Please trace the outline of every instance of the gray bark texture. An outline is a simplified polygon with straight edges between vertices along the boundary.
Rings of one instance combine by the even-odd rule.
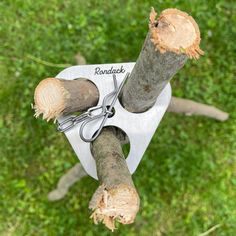
[[[98,178],[101,184],[105,185],[108,190],[119,185],[125,184],[130,186],[134,186],[132,179],[127,166],[120,142],[120,141],[112,130],[108,127],[103,129],[103,132],[98,139],[95,140],[92,145],[92,153],[96,162],[97,172]],[[106,146],[102,145],[107,142],[108,139],[110,144]],[[103,146],[103,148],[100,147]]]
[[[67,80],[52,78],[48,78],[41,81],[36,88],[34,96],[35,103],[34,107],[35,111],[35,116],[37,117],[41,114],[43,115],[43,119],[45,119],[48,121],[56,118],[62,114],[66,114],[78,111],[83,111],[89,109],[88,105],[92,106],[96,105],[98,100],[99,94],[97,89],[95,85],[89,81],[84,79],[76,80]]]
[[[122,102],[125,108],[131,112],[139,113],[145,111],[153,106],[157,98],[167,84],[171,79],[177,72],[183,66],[187,60],[187,56],[183,54],[178,54],[171,52],[161,53],[160,51],[156,50],[154,45],[151,40],[149,31],[138,59],[132,72],[129,79],[125,85],[122,92]]]
[[[99,136],[92,144],[92,152],[96,163],[98,178],[101,184],[90,201],[89,208],[93,210],[92,219],[93,217],[95,223],[102,221],[107,227],[113,231],[115,228],[115,220],[123,224],[129,224],[133,222],[139,209],[139,197],[134,185],[123,154],[121,144],[119,139],[113,131],[113,128],[105,127]]]
[[[99,93],[95,85],[89,81],[85,79],[73,80],[74,81],[68,80],[62,80],[60,79],[63,85],[62,85],[65,90],[70,92],[68,93],[71,95],[67,97],[65,109],[64,109],[63,113],[66,114],[78,111],[84,111],[91,107],[96,105],[99,97]]]

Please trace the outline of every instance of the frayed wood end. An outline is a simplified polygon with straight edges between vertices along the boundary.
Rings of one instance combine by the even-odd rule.
[[[65,108],[65,99],[69,97],[69,93],[65,90],[61,84],[60,80],[55,78],[49,78],[42,80],[38,85],[35,90],[34,98],[35,104],[33,108],[35,111],[35,116],[36,118],[40,116],[42,113],[42,118],[48,121],[57,118],[62,113]]]
[[[200,33],[199,28],[197,24],[193,18],[186,13],[181,11],[177,9],[167,9],[162,11],[158,19],[156,19],[157,15],[153,7],[149,17],[150,22],[149,23],[149,27],[151,34],[151,40],[155,46],[155,49],[161,51],[159,52],[164,53],[168,51],[177,53],[178,54],[184,54],[191,58],[197,59],[205,53],[199,48],[201,38],[200,37]]]
[[[129,186],[123,185],[116,186],[115,188],[110,189],[106,189],[105,185],[101,185],[97,190],[94,195],[90,202],[89,208],[93,210],[91,217],[95,224],[101,222],[108,228],[112,231],[116,230],[115,229],[115,221],[119,222],[123,224],[131,224],[134,220],[139,209],[139,197],[135,188]]]

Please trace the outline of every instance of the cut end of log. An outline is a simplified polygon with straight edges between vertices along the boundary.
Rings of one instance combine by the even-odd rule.
[[[120,185],[108,190],[103,184],[97,190],[90,202],[89,208],[93,210],[91,217],[94,221],[95,224],[102,222],[108,228],[114,232],[115,226],[115,221],[119,222],[123,224],[131,224],[134,220],[139,209],[139,197],[137,192],[134,187],[124,185]]]
[[[35,117],[37,117],[41,114],[43,115],[43,119],[45,119],[48,121],[51,119],[56,118],[60,115],[65,108],[65,97],[69,97],[69,94],[62,86],[59,80],[54,78],[48,78],[43,80],[38,84],[38,85],[35,90],[34,98],[35,104],[33,108],[35,109]]]
[[[174,52],[178,54],[186,54],[190,58],[198,59],[198,58],[205,53],[199,48],[201,38],[200,37],[200,33],[199,28],[197,24],[193,18],[186,13],[181,11],[177,9],[167,9],[162,11],[158,19],[156,19],[157,15],[153,7],[151,10],[149,27],[151,34],[151,39],[156,49],[163,53],[168,52],[166,51]]]

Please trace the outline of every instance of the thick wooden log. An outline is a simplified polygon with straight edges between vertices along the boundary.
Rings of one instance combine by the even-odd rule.
[[[199,58],[199,53],[203,54],[199,47],[200,39],[200,35],[198,26],[192,17],[185,13],[176,9],[168,9],[162,12],[159,18],[155,19],[157,15],[153,7],[150,16],[149,31],[138,59],[128,81],[123,90],[122,97],[122,101],[125,108],[132,112],[142,112],[150,108],[155,103],[156,99],[166,85],[185,63],[188,57]]]
[[[78,111],[82,111],[86,110],[90,107],[96,105],[99,97],[98,91],[95,85],[89,81],[85,79],[75,80],[65,80],[53,78],[47,78],[49,79],[42,80],[36,88],[35,90],[34,99],[35,103],[34,107],[35,111],[35,116],[37,117],[41,114],[43,115],[43,119],[45,119],[48,121],[56,118],[62,114],[66,114]]]

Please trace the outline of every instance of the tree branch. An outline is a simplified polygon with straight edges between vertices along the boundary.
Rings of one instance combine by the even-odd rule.
[[[199,58],[199,53],[203,54],[199,47],[200,39],[200,35],[198,26],[192,17],[189,16],[185,13],[176,9],[168,9],[163,11],[157,20],[156,19],[157,15],[153,7],[150,16],[149,30],[141,52],[129,79],[123,90],[122,101],[125,108],[132,112],[142,112],[152,107],[162,90],[178,71],[186,62],[188,57]]]
[[[66,114],[71,113],[77,111],[82,111],[86,110],[90,107],[96,105],[99,97],[98,91],[95,85],[89,81],[85,79],[73,80],[65,80],[53,78],[49,78],[41,81],[38,85],[35,90],[34,99],[35,103],[34,107],[35,111],[35,116],[37,117],[41,114],[43,115],[43,119],[45,119],[48,121],[51,119],[56,118],[62,114]]]
[[[183,113],[190,116],[191,115],[200,115],[212,118],[220,121],[224,121],[228,119],[229,115],[228,113],[224,112],[219,109],[212,106],[207,105],[200,103],[187,99],[172,97],[167,111],[170,112],[179,113]]]
[[[65,196],[69,189],[73,184],[81,179],[85,176],[87,176],[87,174],[86,172],[80,163],[76,163],[72,168],[67,171],[67,173],[62,176],[59,181],[57,185],[57,188],[52,191],[48,194],[48,200],[51,201],[56,201],[61,199]]]
[[[95,223],[102,221],[107,227],[113,231],[115,228],[115,220],[123,224],[129,224],[133,222],[139,209],[139,197],[134,185],[125,160],[120,142],[111,128],[104,128],[98,138],[92,143],[92,152],[96,162],[98,178],[101,184],[91,199],[89,207],[93,210],[92,218],[93,218]]]
[[[71,113],[75,111],[80,111],[85,110],[97,104],[98,100],[98,92],[96,86],[88,80],[74,80],[70,81],[71,85],[70,87],[76,89],[79,91],[84,90],[82,96],[78,91],[77,97],[79,98],[73,100],[76,102],[70,102],[64,94],[70,94],[74,93],[69,89],[63,94],[63,90],[66,89],[63,84],[64,81],[62,80],[62,84],[60,85],[62,89],[53,96],[48,91],[55,89],[55,84],[60,83],[61,80],[54,78],[49,78],[41,81],[39,85],[36,87],[35,94],[35,109],[36,111],[35,116],[38,117],[42,113],[45,120],[54,119],[63,114],[67,114]],[[182,113],[186,115],[201,115],[221,121],[228,120],[229,114],[213,106],[208,105],[204,104],[191,100],[172,96],[167,112],[178,113]],[[63,110],[59,112],[58,106],[54,105],[57,101],[62,101],[62,104],[67,104]],[[123,143],[128,143],[124,136],[116,130],[117,134],[119,138]],[[50,101],[52,96],[55,101],[55,103]],[[85,95],[86,89],[89,93]]]

